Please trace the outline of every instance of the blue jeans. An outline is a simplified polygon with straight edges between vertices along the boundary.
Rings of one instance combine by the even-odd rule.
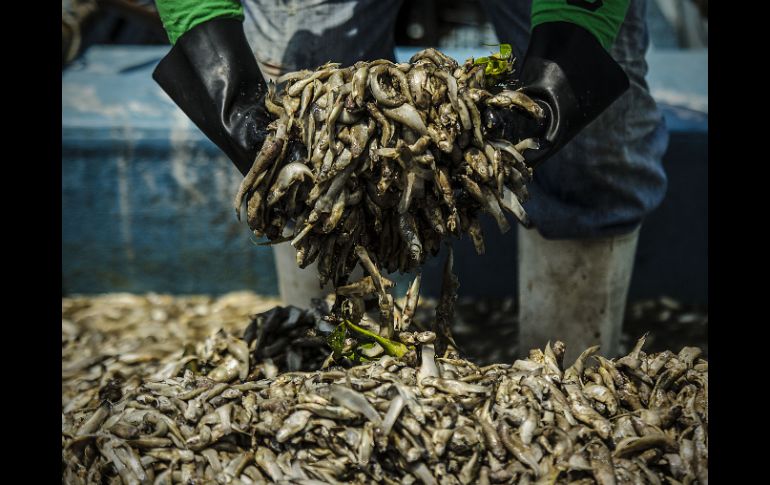
[[[625,21],[611,50],[612,57],[624,68],[630,79],[630,89],[599,117],[558,153],[537,168],[529,188],[531,196],[524,206],[534,224],[547,239],[574,239],[606,237],[628,233],[637,228],[645,216],[657,207],[664,197],[667,183],[661,161],[669,140],[662,116],[649,92],[645,79],[648,68],[644,57],[650,41],[645,20],[646,0],[631,0]],[[402,0],[244,0],[245,31],[264,73],[271,76],[304,68],[311,68],[331,60],[347,66],[359,60],[394,57],[393,29]],[[481,0],[481,4],[494,27],[501,42],[511,43],[517,58],[522,60],[529,40],[531,0]]]

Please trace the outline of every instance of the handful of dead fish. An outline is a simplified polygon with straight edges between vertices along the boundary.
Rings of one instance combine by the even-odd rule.
[[[481,366],[450,353],[436,358],[436,335],[429,332],[403,332],[400,340],[414,343],[418,358],[414,366],[388,355],[356,367],[278,373],[292,361],[287,350],[273,361],[279,335],[301,327],[310,348],[314,330],[322,330],[316,314],[280,308],[256,316],[242,338],[220,328],[186,349],[179,342],[188,326],[198,327],[199,316],[233,329],[230,319],[246,304],[195,302],[160,315],[153,307],[152,318],[141,323],[137,307],[149,305],[143,297],[118,296],[102,314],[79,300],[67,300],[62,323],[62,478],[64,483],[283,483],[287,484],[390,483],[468,484],[473,483],[708,483],[708,365],[697,348],[685,347],[679,352],[644,353],[644,336],[627,356],[612,361],[597,354],[597,347],[587,348],[571,366],[562,363],[565,346],[559,342],[531,352],[526,360]]]
[[[233,201],[240,220],[241,207],[246,200],[248,224],[255,234],[276,243],[290,241],[297,251],[297,264],[303,268],[317,260],[320,281],[342,287],[359,260],[355,247],[366,247],[377,266],[389,272],[413,270],[439,250],[442,239],[469,234],[478,253],[484,253],[484,242],[477,214],[483,211],[492,215],[503,233],[510,227],[502,210],[507,210],[525,225],[529,223],[521,203],[529,196],[525,185],[533,176],[521,152],[539,147],[533,139],[507,140],[490,138],[482,117],[487,107],[516,110],[539,121],[545,116],[541,107],[522,92],[492,85],[484,66],[469,60],[463,66],[433,48],[416,53],[408,63],[397,64],[386,60],[359,62],[349,68],[330,63],[311,70],[288,73],[278,79],[279,92],[271,82],[264,104],[274,120],[268,127],[269,134]]]

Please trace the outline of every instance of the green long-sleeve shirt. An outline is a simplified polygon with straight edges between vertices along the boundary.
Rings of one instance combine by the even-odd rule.
[[[609,49],[617,36],[626,14],[630,0],[533,0],[532,5],[531,23],[532,27],[548,22],[563,21],[576,24],[591,32],[605,49]]]
[[[155,0],[159,15],[172,45],[176,43],[177,39],[197,25],[213,19],[223,17],[244,20],[243,8],[240,0]]]
[[[563,21],[574,23],[584,28],[593,34],[605,49],[609,49],[617,35],[626,13],[630,0],[533,0],[531,23],[533,27],[546,22]],[[221,17],[236,18],[243,20],[244,16],[240,0],[156,0],[158,11],[171,43],[175,44],[180,36],[197,25],[212,19]]]

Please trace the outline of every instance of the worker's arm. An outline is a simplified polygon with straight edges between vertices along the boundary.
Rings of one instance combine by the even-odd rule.
[[[486,124],[492,134],[508,139],[513,138],[537,137],[542,149],[527,151],[525,155],[529,166],[535,166],[558,151],[581,130],[598,116],[628,89],[629,81],[624,71],[612,58],[608,52],[617,35],[628,8],[629,0],[532,0],[532,31],[529,45],[518,77],[523,91],[542,106],[547,118],[539,125],[511,110],[491,110],[486,113]]]
[[[247,173],[266,135],[266,126],[269,120],[263,101],[266,90],[266,85],[244,33],[242,5],[236,0],[157,0],[158,11],[173,47],[161,61],[153,73],[153,78],[184,112],[217,146],[223,150],[243,174]]]

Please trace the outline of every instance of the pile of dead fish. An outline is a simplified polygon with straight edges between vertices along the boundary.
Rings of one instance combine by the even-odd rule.
[[[127,327],[123,319],[139,322],[128,306],[113,302],[112,311],[100,312],[70,299],[63,310],[62,427],[62,478],[65,483],[389,483],[708,483],[708,365],[697,348],[685,347],[678,353],[645,354],[643,337],[628,355],[611,361],[600,356],[595,347],[586,349],[573,364],[562,363],[564,345],[559,342],[531,352],[527,359],[480,367],[451,353],[437,358],[431,332],[403,333],[399,339],[415,343],[419,359],[414,366],[389,356],[355,367],[279,373],[278,361],[256,359],[277,337],[263,341],[271,328],[302,328],[311,340],[315,315],[300,315],[284,308],[255,317],[245,336],[210,327],[208,337],[186,347],[179,339],[180,316],[194,324],[196,313],[208,314],[209,322],[223,322],[226,306],[215,300],[184,306],[178,315],[163,314],[145,303],[146,326]],[[111,321],[127,335],[109,331]]]
[[[268,126],[269,134],[234,199],[238,217],[246,200],[248,224],[257,236],[276,242],[290,241],[297,251],[297,264],[303,268],[317,260],[321,282],[331,281],[335,287],[343,285],[359,260],[355,247],[365,247],[379,267],[390,273],[411,271],[437,252],[443,239],[469,234],[479,254],[485,251],[478,216],[481,211],[492,215],[503,233],[509,229],[504,208],[527,226],[528,219],[520,203],[528,197],[526,185],[532,174],[521,152],[538,147],[533,139],[511,141],[493,138],[481,118],[490,109],[514,109],[535,120],[543,119],[543,109],[521,92],[488,84],[484,66],[468,60],[463,66],[433,48],[416,53],[408,63],[397,64],[384,60],[357,63],[346,68],[334,63],[280,77],[277,91],[272,84],[264,102],[274,121]]]

